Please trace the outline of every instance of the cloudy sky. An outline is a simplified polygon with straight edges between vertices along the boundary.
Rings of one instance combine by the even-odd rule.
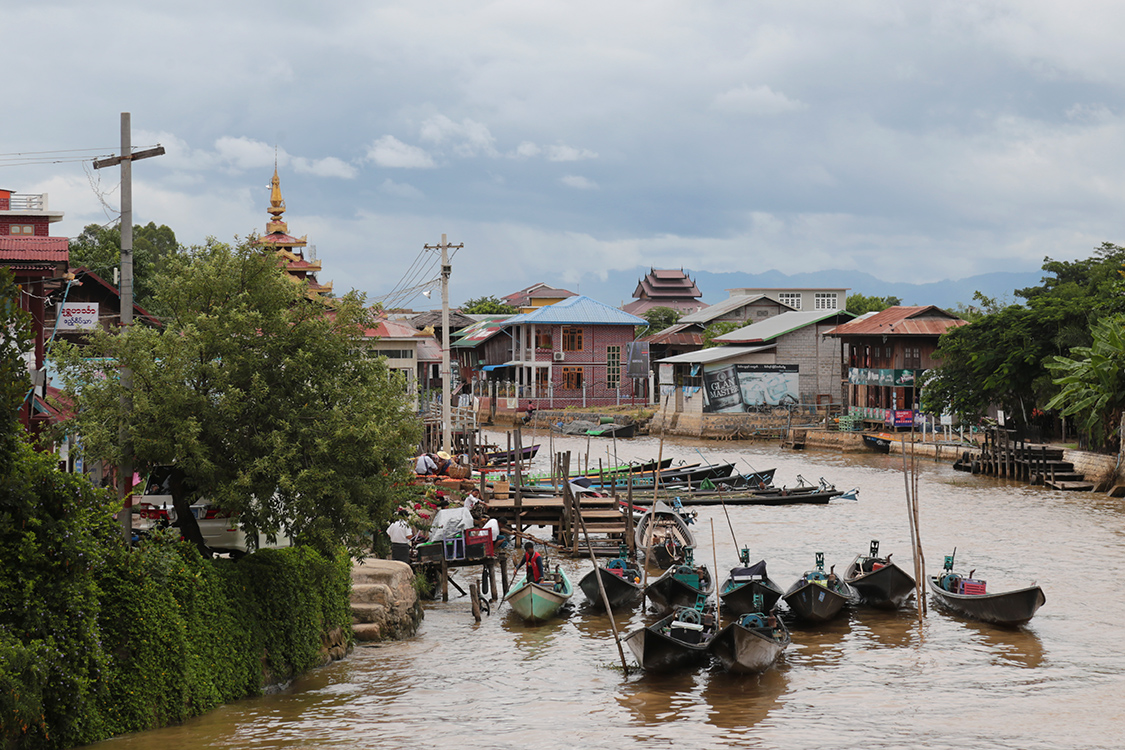
[[[87,224],[111,222],[118,205],[118,169],[95,171],[76,157],[115,152],[121,111],[131,111],[134,147],[163,144],[168,154],[134,165],[134,221],[169,225],[184,244],[263,231],[276,152],[291,234],[308,236],[337,291],[358,288],[374,298],[437,275],[425,244],[465,243],[454,259],[451,299],[507,293],[541,280],[574,288],[610,270],[654,266],[719,271],[861,269],[889,281],[926,282],[1000,270],[1035,270],[1045,258],[1086,258],[1101,241],[1125,242],[1120,226],[1125,188],[1125,97],[1123,91],[1125,3],[1096,0],[851,0],[690,0],[318,1],[162,2],[43,0],[3,4],[5,114],[0,123],[0,188],[50,195],[51,208],[67,212],[52,233],[73,237]]]

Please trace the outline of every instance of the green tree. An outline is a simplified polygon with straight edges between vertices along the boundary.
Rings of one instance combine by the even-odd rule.
[[[1023,306],[1012,305],[993,312],[968,325],[950,329],[941,337],[936,355],[942,366],[926,372],[923,390],[923,408],[932,413],[950,412],[969,422],[974,422],[994,404],[1027,424],[1032,411],[1041,401],[1041,390],[1048,385],[1043,377],[1042,360],[1049,352],[1040,323],[1032,312]]]
[[[136,303],[147,309],[152,307],[155,279],[161,274],[168,259],[181,252],[173,231],[165,225],[158,226],[151,222],[145,226],[135,225],[133,230],[134,298]],[[120,267],[121,238],[119,226],[105,227],[94,223],[85,227],[80,235],[70,241],[70,266],[75,267],[85,266],[109,283],[113,283],[115,269]]]
[[[658,332],[676,324],[682,316],[681,312],[665,306],[659,306],[648,309],[642,316],[647,320],[649,325],[645,331],[645,335],[650,335]]]
[[[856,315],[861,315],[871,312],[876,312],[884,310],[891,307],[901,305],[901,300],[899,297],[891,296],[880,297],[876,296],[868,296],[858,293],[852,293],[847,296],[846,310]]]
[[[504,303],[494,296],[484,296],[476,298],[470,299],[459,308],[462,313],[469,315],[515,314],[518,312],[517,308]]]
[[[1046,405],[1046,409],[1057,409],[1065,416],[1076,416],[1080,428],[1095,445],[1102,446],[1111,442],[1125,408],[1125,315],[1114,315],[1099,321],[1092,332],[1092,344],[1088,347],[1073,347],[1069,357],[1057,356],[1048,361],[1045,367],[1056,376],[1054,382],[1061,390]]]
[[[77,406],[76,426],[89,456],[118,463],[122,457],[117,431],[126,428],[139,469],[171,464],[178,468],[171,491],[185,535],[205,551],[188,507],[198,495],[237,515],[248,536],[285,534],[328,553],[342,542],[357,553],[371,545],[365,538],[381,526],[402,494],[410,455],[420,435],[405,393],[388,374],[383,359],[365,354],[361,331],[371,323],[361,297],[353,293],[332,301],[332,308],[309,298],[285,276],[274,261],[246,242],[235,248],[212,241],[202,247],[169,257],[153,291],[165,317],[162,329],[135,327],[121,334],[95,332],[85,352],[69,346],[57,348],[61,375]],[[106,360],[129,366],[133,370],[132,410],[121,409],[122,386],[115,370],[103,371]]]
[[[20,292],[8,268],[0,266],[0,332],[0,379],[0,476],[4,475],[19,437],[20,431],[17,413],[30,390],[31,382],[24,357],[32,350],[33,342],[29,315],[19,307]]]
[[[743,327],[745,324],[734,321],[716,321],[706,327],[703,334],[703,348],[710,348],[722,344],[714,341],[715,338]]]

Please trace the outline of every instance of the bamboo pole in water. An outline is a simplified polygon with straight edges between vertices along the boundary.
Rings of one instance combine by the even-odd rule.
[[[910,531],[915,578],[915,589],[916,605],[919,621],[923,619],[924,605],[923,580],[921,575],[920,556],[920,545],[918,535],[916,507],[912,491],[911,477],[908,471],[905,437],[900,439],[903,464],[903,473]]]
[[[584,520],[581,515],[580,500],[578,496],[573,496],[573,503],[575,511],[581,525],[581,529],[587,545],[587,549],[594,571],[603,605],[609,618],[614,637],[622,664],[624,675],[628,677],[629,671],[628,664],[624,653],[618,629],[611,608],[598,565]],[[566,452],[565,467],[569,474],[570,453]],[[564,488],[564,493],[571,495],[572,491],[568,482]]]
[[[714,523],[712,518],[710,522],[712,540],[713,554],[713,561],[714,567],[712,573],[712,583],[716,599],[716,628],[721,624],[721,606],[719,594],[719,587],[715,582],[718,575],[717,556],[717,547],[715,541]]]

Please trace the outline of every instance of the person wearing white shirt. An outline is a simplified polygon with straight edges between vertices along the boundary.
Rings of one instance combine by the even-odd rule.
[[[386,531],[391,543],[392,559],[409,564],[412,532],[404,517],[406,513],[400,509],[398,518],[388,526]]]

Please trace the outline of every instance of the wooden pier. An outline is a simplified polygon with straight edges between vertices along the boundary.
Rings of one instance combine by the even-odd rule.
[[[1056,447],[1014,439],[1007,430],[995,429],[985,434],[985,441],[977,454],[966,451],[954,465],[955,469],[983,475],[1026,481],[1032,485],[1040,485],[1062,491],[1094,491],[1095,484],[1086,480],[1085,476],[1075,471],[1072,463],[1064,459],[1063,449]]]

